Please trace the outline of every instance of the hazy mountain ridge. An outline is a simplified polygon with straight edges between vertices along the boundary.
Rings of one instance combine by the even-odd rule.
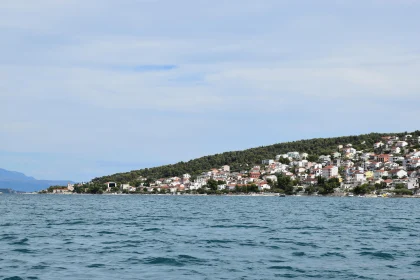
[[[72,181],[64,180],[38,180],[34,178],[19,172],[6,170],[0,168],[0,189],[12,189],[16,191],[32,192],[47,188],[52,185],[66,185]]]

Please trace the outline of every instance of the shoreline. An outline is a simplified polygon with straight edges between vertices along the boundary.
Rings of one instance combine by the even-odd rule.
[[[142,193],[136,194],[114,194],[110,193],[102,194],[89,194],[67,193],[18,193],[24,195],[69,195],[92,196],[92,195],[99,196],[163,196],[176,197],[180,196],[185,197],[200,196],[223,197],[277,197],[281,198],[288,197],[312,197],[317,198],[321,197],[340,198],[346,197],[349,198],[387,198],[385,199],[392,198],[420,198],[420,195],[414,196],[401,195],[389,196],[385,196],[383,197],[374,195],[356,196],[351,197],[346,195],[338,195],[340,194],[332,195],[304,195],[306,194],[298,195],[288,195],[282,196],[279,194],[272,193],[266,194],[225,194],[221,195],[211,194],[140,194]]]

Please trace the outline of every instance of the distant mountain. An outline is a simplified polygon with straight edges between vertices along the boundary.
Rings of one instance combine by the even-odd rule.
[[[30,192],[37,191],[48,188],[49,186],[56,185],[61,185],[66,186],[69,182],[74,183],[66,180],[38,180],[32,177],[26,176],[25,174],[18,172],[5,170],[0,168],[0,189],[12,189],[16,191]]]

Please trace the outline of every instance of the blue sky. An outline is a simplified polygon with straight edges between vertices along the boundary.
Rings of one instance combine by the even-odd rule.
[[[0,168],[20,171],[40,179],[68,179],[83,181],[103,175],[186,160],[209,154],[307,138],[349,135],[372,132],[409,131],[419,129],[420,65],[420,20],[420,0],[354,0],[350,1],[214,0],[128,0],[124,1],[86,0],[6,0],[0,2],[0,101],[2,111],[0,122]]]

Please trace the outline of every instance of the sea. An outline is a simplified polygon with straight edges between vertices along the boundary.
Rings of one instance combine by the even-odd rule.
[[[234,279],[420,279],[420,200],[403,198],[317,197],[191,196],[123,195],[10,195],[2,194],[0,198],[0,279]]]

